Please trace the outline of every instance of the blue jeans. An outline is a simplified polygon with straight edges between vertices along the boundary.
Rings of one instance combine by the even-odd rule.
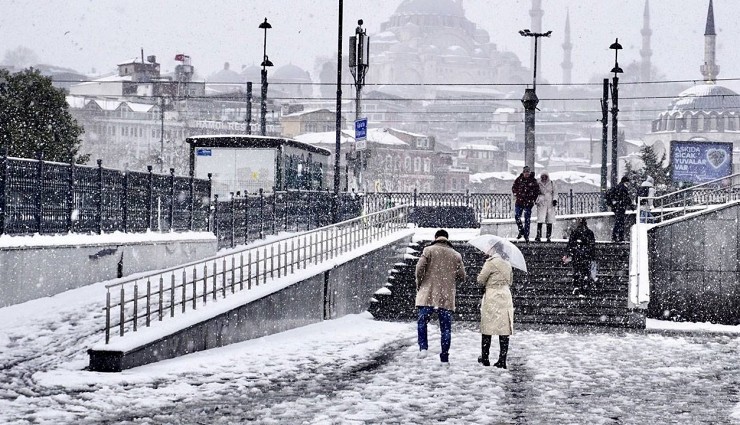
[[[654,223],[654,219],[650,211],[646,210],[642,209],[644,210],[640,210],[640,223]]]
[[[529,239],[530,227],[530,222],[532,207],[527,207],[515,205],[515,221],[520,232],[524,237],[527,241]],[[522,225],[521,217],[523,212],[524,216],[524,222]]]
[[[440,324],[441,338],[441,355],[446,356],[448,355],[451,343],[451,335],[452,311],[441,308],[437,309]],[[430,319],[429,316],[434,312],[435,308],[428,306],[420,306],[418,314],[418,342],[420,350],[428,350],[427,325]]]

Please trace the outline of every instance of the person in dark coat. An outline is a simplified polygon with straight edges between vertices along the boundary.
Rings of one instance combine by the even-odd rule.
[[[515,181],[512,187],[512,192],[515,197],[515,220],[519,231],[517,239],[524,237],[525,242],[529,242],[530,224],[531,212],[536,200],[540,193],[539,185],[534,175],[526,165],[522,172]],[[524,216],[524,222],[521,221],[522,213]]]
[[[418,342],[421,357],[425,356],[428,350],[427,327],[431,314],[436,311],[439,318],[441,337],[441,347],[440,360],[444,363],[448,363],[451,338],[452,315],[455,309],[456,284],[466,278],[465,269],[461,254],[456,251],[448,240],[449,236],[447,231],[440,229],[435,234],[435,241],[424,249],[418,261],[415,271],[417,293],[415,303],[418,308],[418,320],[417,324]]]
[[[635,209],[630,192],[627,186],[630,182],[628,176],[623,176],[620,183],[608,192],[607,203],[613,212],[615,217],[614,225],[612,233],[612,242],[623,242],[625,238],[624,236],[626,221],[626,211],[629,209]]]
[[[595,259],[596,255],[595,242],[595,237],[593,231],[589,229],[585,218],[578,218],[576,228],[572,231],[567,244],[567,254],[562,258],[565,263],[571,262],[573,269],[573,295],[586,295],[593,282],[591,275],[591,264]]]

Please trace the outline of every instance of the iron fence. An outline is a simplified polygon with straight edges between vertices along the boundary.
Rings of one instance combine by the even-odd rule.
[[[342,254],[374,242],[407,227],[408,206],[404,205],[335,224],[266,242],[234,252],[156,272],[108,285],[104,310],[105,314],[105,342],[109,343],[112,332],[121,336],[130,331],[137,331],[142,324],[148,328],[153,321],[158,321],[204,307],[210,302],[215,302],[239,291],[248,290],[299,270],[333,259]]]
[[[298,232],[326,226],[332,223],[332,205],[334,201],[334,193],[327,191],[310,191],[292,190],[266,194],[261,190],[254,194],[233,194],[226,200],[220,200],[216,195],[214,203],[214,232],[218,239],[218,248],[233,247],[282,232]],[[362,215],[363,196],[347,192],[339,194],[338,203],[339,221],[344,221]]]
[[[142,232],[148,229],[165,230],[190,230],[203,231],[209,228],[208,220],[210,204],[210,181],[175,176],[172,168],[169,175],[153,174],[150,166],[147,173],[122,171],[103,168],[102,161],[98,160],[97,167],[8,157],[3,155],[0,159],[0,234],[20,235],[37,234],[56,234],[68,232],[84,233],[123,232]]]
[[[478,221],[486,219],[503,219],[513,217],[514,201],[513,195],[509,193],[462,193],[418,193],[415,189],[414,192],[367,193],[364,198],[364,207],[366,213],[378,211],[401,204],[409,204],[413,207],[420,206],[464,206],[473,208]],[[574,193],[571,189],[568,193],[558,193],[556,212],[557,215],[591,213],[600,211],[602,197],[601,192]]]

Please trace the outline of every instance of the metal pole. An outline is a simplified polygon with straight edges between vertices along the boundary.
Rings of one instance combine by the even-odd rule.
[[[160,173],[162,173],[164,168],[163,169],[164,163],[164,110],[165,106],[164,101],[164,97],[161,97],[161,110],[160,116],[161,120],[160,139],[160,156],[159,160],[160,164]]]
[[[266,54],[266,39],[267,29],[271,28],[271,26],[267,21],[266,17],[264,21],[259,27],[259,28],[264,30],[263,57],[261,75],[261,124],[260,122],[262,136],[266,135],[266,111],[267,81],[267,72],[266,67],[273,65],[269,60]]]
[[[246,134],[251,135],[252,108],[252,82],[247,82],[247,100],[246,109],[247,107],[246,116]]]
[[[336,130],[335,153],[334,176],[334,194],[332,204],[332,223],[338,222],[338,202],[339,190],[341,182],[340,177],[340,159],[341,123],[342,73],[342,32],[343,10],[343,0],[339,0],[338,7],[338,45],[337,68],[337,86],[336,109]]]
[[[260,130],[260,134],[265,137],[266,134],[266,108],[267,84],[267,71],[263,68],[261,71],[261,107]]]
[[[521,101],[525,108],[525,145],[524,160],[526,166],[530,167],[530,169],[535,170],[535,113],[538,102],[538,98],[534,89],[525,89],[525,93]]]
[[[536,92],[537,70],[537,60],[538,40],[539,36],[534,36],[534,53],[533,62],[534,62],[533,69],[533,91]],[[532,166],[532,170],[534,171],[534,169]]]
[[[608,136],[608,110],[609,88],[609,81],[607,77],[603,81],[603,96],[601,101],[602,113],[602,134],[601,157],[601,184],[600,188],[601,194],[601,211],[606,211],[606,205],[604,201],[604,196],[607,186],[607,176]]]
[[[617,185],[618,173],[618,110],[619,112],[618,103],[618,77],[616,75],[613,77],[612,90],[612,135],[611,158],[612,165],[611,176],[611,184],[613,188]]]

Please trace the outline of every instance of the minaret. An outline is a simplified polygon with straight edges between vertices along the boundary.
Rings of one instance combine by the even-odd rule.
[[[640,51],[641,60],[640,71],[640,79],[643,83],[651,80],[651,58],[652,54],[651,45],[651,39],[652,31],[650,27],[649,0],[645,0],[643,19],[643,28],[641,29],[642,41],[642,47]]]
[[[572,63],[571,59],[572,47],[570,31],[569,11],[567,11],[566,16],[564,36],[564,41],[562,45],[563,51],[563,61],[561,64],[563,75],[563,84],[571,84],[572,70]]]
[[[714,26],[713,1],[710,0],[707,17],[705,32],[705,43],[704,64],[700,68],[702,74],[706,83],[714,83],[719,72],[719,67],[716,63],[716,34]]]
[[[532,0],[532,8],[529,12],[531,19],[530,31],[537,33],[542,33],[542,17],[544,13],[541,7],[541,0]],[[538,49],[537,56],[538,71],[537,82],[541,80],[542,71],[541,60],[541,53]],[[530,55],[530,66],[533,66],[534,62],[533,60],[535,39],[534,37],[531,38]]]

